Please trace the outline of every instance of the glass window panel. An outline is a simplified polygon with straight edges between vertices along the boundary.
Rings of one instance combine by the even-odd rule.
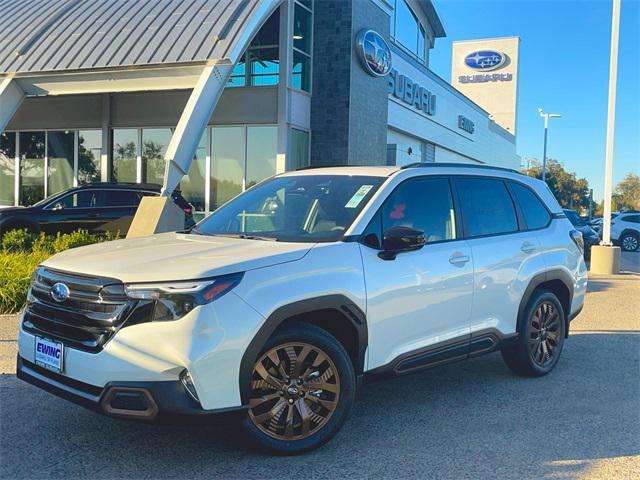
[[[16,153],[15,149],[16,143],[16,133],[12,132],[5,132],[0,134],[0,205],[5,206],[13,206],[15,201],[15,159]]]
[[[278,48],[261,48],[259,49],[252,49],[248,51],[248,56],[250,61],[251,75],[251,84],[255,86],[278,85],[279,69],[279,63]]]
[[[100,181],[100,171],[102,140],[102,132],[99,130],[80,130],[78,136],[78,184],[85,184]]]
[[[243,191],[243,185],[245,158],[245,127],[213,127],[211,135],[211,155],[210,210],[214,210]]]
[[[385,202],[382,208],[383,233],[391,228],[401,226],[413,228],[424,232],[427,243],[438,242],[455,238],[455,219],[449,182],[445,179],[418,179],[406,181],[398,187]]]
[[[48,196],[73,187],[74,161],[74,131],[49,131],[47,135],[48,148],[47,152],[48,160]]]
[[[291,146],[291,168],[294,170],[308,166],[310,164],[309,153],[309,133],[298,129],[292,129]]]
[[[246,85],[246,68],[244,55],[239,63],[235,66],[227,83],[227,86],[232,87],[242,87]]]
[[[246,188],[250,187],[262,180],[275,174],[276,170],[277,140],[277,127],[273,126],[261,126],[259,127],[247,127],[247,133]]]
[[[163,184],[164,177],[165,163],[164,156],[172,135],[171,129],[167,128],[157,128],[153,129],[143,129],[142,134],[142,181],[148,183]]]
[[[298,0],[298,2],[306,6],[307,8],[312,9],[313,3],[313,1],[311,0]]]
[[[517,231],[518,227],[513,202],[503,182],[499,180],[485,179],[468,179],[457,180],[466,232],[469,237],[507,233]]]
[[[56,201],[53,206],[60,204],[64,205],[64,208],[91,208],[95,207],[96,199],[96,191],[90,190],[86,191],[82,191],[68,195],[64,196],[63,198]]]
[[[268,45],[271,46],[279,44],[279,8],[270,17],[261,28],[252,41],[250,46],[264,46]]]
[[[137,169],[138,134],[136,129],[113,129],[113,155],[112,178],[114,182],[137,182],[137,177],[136,173]]]
[[[395,39],[410,51],[417,54],[417,43],[419,24],[418,20],[408,5],[405,0],[398,0],[396,3],[396,26]]]
[[[550,221],[550,214],[535,193],[528,188],[516,182],[511,182],[512,190],[518,202],[528,228],[531,229],[537,229],[545,227]],[[583,221],[582,225],[586,225]]]
[[[104,190],[97,206],[110,207],[133,207],[138,206],[143,196],[141,192],[137,192],[125,190]]]
[[[311,52],[312,26],[311,13],[307,10],[296,3],[295,7],[294,18],[294,28],[293,35],[294,47],[308,54],[312,53]]]
[[[292,87],[310,92],[311,84],[311,65],[310,58],[301,52],[293,51]]]
[[[20,132],[19,136],[20,160],[20,178],[21,182],[20,189],[20,203],[23,205],[31,205],[43,199],[44,197],[44,186],[45,174],[44,170],[45,162],[45,132]]]
[[[184,177],[180,184],[180,189],[183,197],[193,206],[196,211],[205,211],[205,190],[206,168],[206,128],[204,133],[195,152],[194,157],[189,169],[188,175]]]

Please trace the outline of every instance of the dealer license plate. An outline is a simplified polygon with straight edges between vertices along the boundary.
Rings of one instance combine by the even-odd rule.
[[[60,342],[50,340],[35,336],[35,363],[40,366],[56,372],[62,372],[63,368],[63,359],[64,355],[63,344]]]

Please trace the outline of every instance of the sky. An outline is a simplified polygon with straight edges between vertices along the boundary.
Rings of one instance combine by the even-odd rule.
[[[447,33],[447,38],[437,39],[435,47],[430,53],[430,68],[446,80],[451,81],[451,45],[453,41],[508,36],[520,36],[519,89],[517,111],[517,151],[524,161],[529,158],[541,160],[543,147],[543,120],[536,110],[541,107],[548,113],[560,113],[562,118],[550,120],[547,157],[559,160],[567,169],[588,180],[597,201],[603,197],[612,0],[432,0]],[[621,9],[613,175],[614,185],[630,172],[640,175],[640,33],[640,0],[621,0]]]

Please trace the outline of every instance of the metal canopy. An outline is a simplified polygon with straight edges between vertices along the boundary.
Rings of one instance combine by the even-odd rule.
[[[43,72],[79,71],[200,62],[228,59],[238,37],[248,28],[253,28],[251,18],[262,2],[251,0],[0,0],[0,16],[5,29],[0,39],[0,75],[26,75]]]

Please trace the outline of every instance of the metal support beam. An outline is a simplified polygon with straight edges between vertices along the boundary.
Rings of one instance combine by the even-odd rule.
[[[5,78],[0,81],[0,132],[4,131],[7,125],[21,104],[25,97],[24,91],[22,89],[12,78]]]
[[[254,3],[250,19],[240,35],[235,38],[224,59],[213,61],[207,64],[202,71],[185,106],[167,149],[165,156],[165,171],[162,195],[169,196],[187,173],[202,135],[222,93],[235,64],[236,64],[254,36],[276,8],[281,4],[284,0],[261,0]]]
[[[182,113],[167,149],[165,156],[165,166],[164,183],[162,191],[163,196],[169,196],[187,173],[200,140],[209,120],[222,93],[233,67],[230,63],[207,65],[203,70],[192,92]]]
[[[111,99],[109,93],[103,93],[101,99],[102,103],[101,122],[101,131],[102,139],[100,161],[100,175],[101,181],[106,182],[111,181],[111,171],[109,167],[110,163],[110,137],[109,133],[111,118]]]

